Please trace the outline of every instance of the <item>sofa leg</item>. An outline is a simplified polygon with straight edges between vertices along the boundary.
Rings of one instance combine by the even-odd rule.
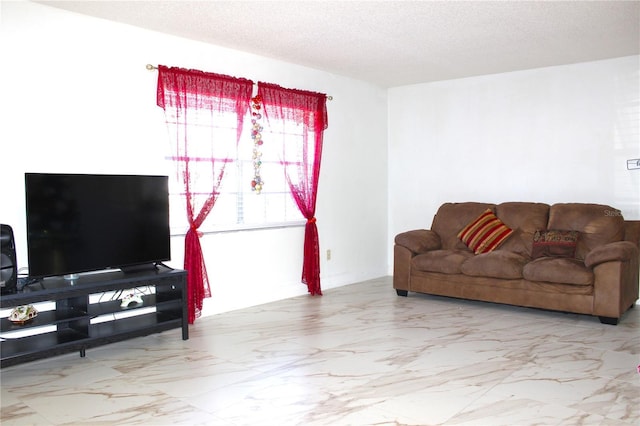
[[[601,323],[603,324],[612,325],[617,325],[619,320],[619,318],[608,317],[600,316],[599,318]]]
[[[406,290],[396,289],[396,292],[398,296],[402,296],[407,297],[408,295],[408,291]]]

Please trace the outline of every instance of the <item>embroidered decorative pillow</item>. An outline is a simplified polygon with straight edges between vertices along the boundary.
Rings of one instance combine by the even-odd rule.
[[[476,254],[487,253],[492,251],[499,247],[504,241],[512,235],[514,231],[506,226],[489,208],[487,210],[461,230],[457,236],[462,241]]]
[[[579,232],[566,230],[539,230],[534,233],[532,251],[532,258],[535,259],[541,257],[556,257],[573,258],[575,254]]]

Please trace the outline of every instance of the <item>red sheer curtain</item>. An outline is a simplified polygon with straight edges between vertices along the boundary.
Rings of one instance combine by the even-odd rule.
[[[278,133],[281,137],[281,161],[290,190],[300,211],[307,220],[305,231],[302,282],[307,285],[309,293],[313,295],[321,295],[319,241],[315,215],[317,193],[323,141],[323,132],[328,126],[325,94],[284,88],[276,85],[259,82],[258,87],[258,95],[263,103],[264,113],[269,125],[272,139]],[[269,140],[264,143],[276,142]]]
[[[158,65],[157,105],[163,108],[170,136],[175,144],[174,159],[177,169],[178,179],[183,183],[189,227],[185,237],[184,267],[187,271],[188,309],[188,320],[191,325],[201,313],[204,298],[211,296],[210,287],[198,230],[215,204],[219,186],[224,175],[225,165],[233,160],[232,155],[241,135],[244,117],[249,107],[253,86],[253,81],[228,76]],[[230,140],[219,140],[219,127],[235,128]]]

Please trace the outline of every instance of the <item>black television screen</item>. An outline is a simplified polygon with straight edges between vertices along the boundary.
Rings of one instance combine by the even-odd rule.
[[[113,268],[152,266],[159,262],[170,260],[170,247],[168,177],[162,176],[76,174],[25,173],[27,241],[29,276],[36,277],[67,275]]]

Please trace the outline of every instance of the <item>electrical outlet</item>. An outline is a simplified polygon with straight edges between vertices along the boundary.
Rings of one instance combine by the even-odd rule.
[[[326,259],[327,261],[331,260],[331,251],[332,250],[328,249],[326,251]]]

